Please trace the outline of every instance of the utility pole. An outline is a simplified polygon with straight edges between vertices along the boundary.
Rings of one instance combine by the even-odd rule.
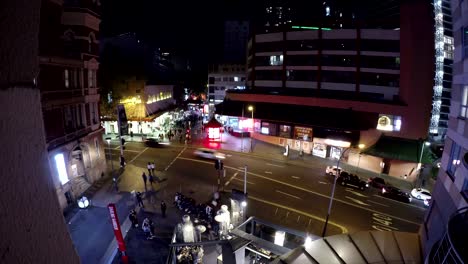
[[[247,165],[245,165],[244,168],[244,194],[247,194]]]
[[[244,144],[243,140],[244,136],[243,126],[242,125],[241,136],[241,151],[242,153],[244,151],[243,144],[244,146],[243,142]],[[242,116],[241,120],[243,123],[244,115],[244,106],[243,104],[242,111]],[[240,121],[239,123],[241,123]]]

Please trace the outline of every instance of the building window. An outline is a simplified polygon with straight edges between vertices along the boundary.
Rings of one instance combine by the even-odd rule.
[[[62,185],[63,185],[69,181],[65,162],[64,155],[60,153],[54,156],[55,163],[59,178],[60,181]]]
[[[283,65],[283,55],[273,55],[275,56],[270,56],[270,65],[273,66],[278,66]]]
[[[463,50],[463,58],[467,58],[468,56],[468,27],[463,27],[462,30],[462,43],[463,47],[462,52]]]
[[[98,158],[100,158],[101,154],[100,156],[100,151],[98,139],[96,137],[95,140],[95,147]],[[131,126],[131,123],[130,124]]]
[[[68,69],[65,69],[64,72],[64,83],[66,88],[69,88],[70,80],[70,74]]]
[[[91,88],[93,85],[93,71],[90,69],[88,69],[88,88]]]
[[[461,191],[461,195],[463,196],[466,201],[468,201],[468,178],[465,178],[464,181]]]
[[[451,176],[452,180],[454,176],[457,168],[460,163],[460,158],[461,148],[456,142],[452,142],[451,152],[450,155],[449,162],[447,168],[447,173]]]
[[[461,105],[460,110],[460,117],[463,118],[467,118],[468,116],[468,85],[465,85],[462,89]]]

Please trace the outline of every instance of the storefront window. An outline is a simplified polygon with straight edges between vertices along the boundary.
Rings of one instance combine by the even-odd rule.
[[[291,138],[291,126],[284,125],[280,125],[280,129],[279,134],[280,137],[289,138]]]
[[[327,146],[325,144],[321,143],[314,143],[314,146],[312,152],[313,155],[316,156],[324,158],[326,158],[327,152]]]

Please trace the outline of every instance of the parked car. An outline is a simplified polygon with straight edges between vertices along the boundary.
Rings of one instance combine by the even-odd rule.
[[[412,200],[411,196],[407,193],[404,192],[396,187],[386,186],[387,187],[383,187],[381,192],[380,194],[385,197],[399,201],[407,203],[410,203]]]
[[[379,177],[372,177],[374,178],[369,178],[368,182],[370,187],[371,186],[377,188],[382,188],[386,186],[387,185],[384,179]]]
[[[342,168],[340,167],[337,168],[337,166],[327,166],[326,169],[326,174],[330,175],[331,176],[337,176],[342,170]]]
[[[214,159],[212,160],[221,159],[225,159],[225,155],[224,154],[211,149],[203,148],[199,148],[194,151],[194,155],[195,155],[202,158],[209,159]]]
[[[415,188],[411,191],[411,195],[415,198],[419,200],[430,200],[431,198],[431,193],[426,189],[419,188]]]
[[[348,186],[356,188],[362,190],[364,190],[369,186],[368,183],[362,180],[356,175],[348,173],[343,171],[337,179],[337,183],[342,185],[343,186]]]

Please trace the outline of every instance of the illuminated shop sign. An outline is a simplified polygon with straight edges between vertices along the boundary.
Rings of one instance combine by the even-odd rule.
[[[400,131],[402,123],[401,118],[400,116],[386,115],[381,114],[379,117],[377,124],[377,130],[388,131]]]
[[[297,139],[308,141],[308,140],[312,140],[312,128],[305,127],[301,127],[297,126],[294,129],[294,138]]]

